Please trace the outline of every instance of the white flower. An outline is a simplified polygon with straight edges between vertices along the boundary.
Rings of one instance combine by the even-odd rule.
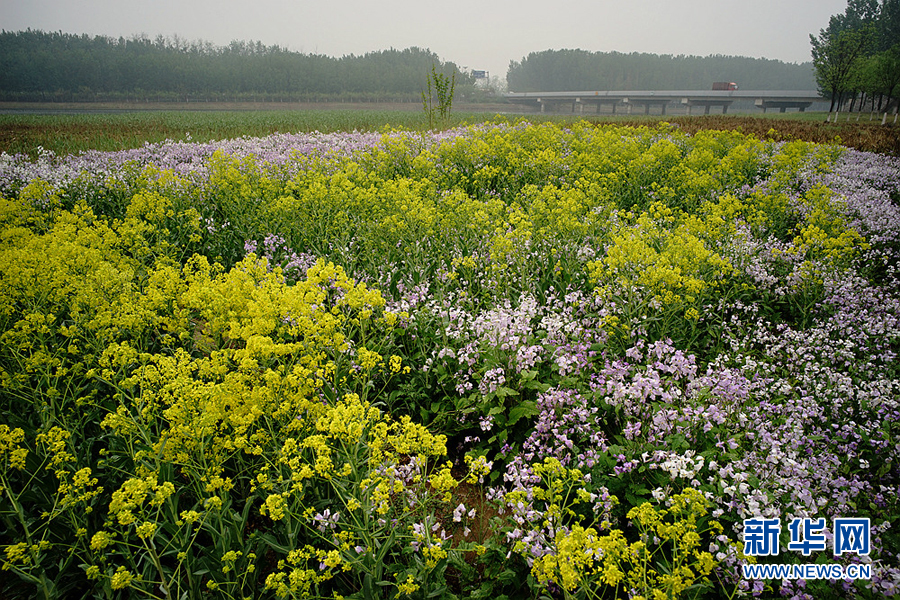
[[[454,509],[453,514],[453,522],[461,522],[463,514],[465,513],[465,506],[461,503]]]

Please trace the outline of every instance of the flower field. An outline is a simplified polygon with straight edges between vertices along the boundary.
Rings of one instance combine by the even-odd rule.
[[[439,132],[303,133],[202,143],[164,142],[118,152],[0,157],[0,596],[14,598],[585,598],[884,598],[900,587],[900,500],[900,159],[835,146],[708,130],[689,134],[668,122],[650,127],[497,121]],[[830,563],[871,565],[870,580],[758,580],[743,578],[742,564]],[[835,518],[869,518],[870,553],[831,553]],[[748,556],[744,520],[778,518],[784,526],[773,556]],[[796,518],[824,519],[828,550],[800,553],[786,525]]]

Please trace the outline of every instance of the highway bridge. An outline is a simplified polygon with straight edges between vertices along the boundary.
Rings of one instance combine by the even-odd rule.
[[[784,113],[788,109],[796,109],[802,112],[815,103],[828,101],[814,92],[789,90],[785,91],[718,91],[671,91],[587,91],[506,93],[505,97],[509,102],[533,106],[541,112],[553,111],[560,112],[569,105],[573,113],[585,113],[585,106],[593,105],[598,114],[604,105],[611,105],[613,115],[622,107],[631,115],[635,107],[643,108],[644,114],[650,114],[651,107],[659,107],[660,114],[665,115],[667,106],[676,101],[686,108],[687,114],[692,114],[692,109],[702,107],[705,114],[709,114],[711,106],[721,107],[723,115],[734,102],[751,103],[764,111],[775,108]]]

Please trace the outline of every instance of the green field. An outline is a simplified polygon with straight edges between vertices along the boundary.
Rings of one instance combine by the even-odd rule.
[[[897,488],[900,484],[900,192],[897,126],[725,115],[580,121],[568,115],[521,118],[457,114],[439,131],[426,131],[420,111],[164,112],[6,117],[0,130],[24,151],[0,159],[0,599],[231,598],[347,600],[685,598],[879,598],[893,593],[900,578]],[[825,568],[830,579],[782,580],[783,567]],[[82,152],[100,147],[134,149],[118,152]]]
[[[422,111],[336,109],[331,110],[283,111],[270,110],[254,111],[144,111],[113,113],[50,114],[16,114],[0,115],[0,150],[10,154],[19,153],[34,154],[38,146],[58,154],[72,153],[89,150],[110,151],[141,147],[146,142],[152,143],[166,140],[202,142],[247,136],[260,137],[276,133],[354,131],[374,131],[394,127],[421,129],[428,121]],[[473,122],[484,120],[486,115],[459,114],[454,116],[454,126],[468,119]]]
[[[92,150],[111,151],[128,149],[167,140],[205,142],[248,136],[260,137],[278,133],[355,131],[380,131],[393,128],[425,130],[429,121],[422,110],[414,110],[410,104],[405,110],[344,108],[305,110],[205,110],[128,111],[101,113],[87,111],[76,114],[0,114],[0,152],[37,156],[39,147],[57,154],[70,154]],[[773,136],[778,139],[830,142],[838,138],[842,144],[863,150],[900,154],[900,127],[891,123],[882,127],[878,118],[869,121],[869,113],[848,117],[842,114],[840,124],[825,123],[826,114],[790,112],[784,114],[684,116],[576,115],[572,114],[507,114],[510,119],[525,118],[532,122],[552,122],[573,123],[582,119],[590,122],[652,126],[661,121],[672,121],[690,132],[702,129],[737,129],[760,137]],[[481,123],[496,116],[497,112],[453,112],[447,126]]]

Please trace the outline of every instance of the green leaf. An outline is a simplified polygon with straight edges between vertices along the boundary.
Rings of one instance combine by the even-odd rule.
[[[512,425],[520,419],[524,417],[530,417],[539,413],[535,401],[525,401],[510,410],[507,425]]]
[[[364,577],[363,584],[363,596],[365,600],[374,600],[375,596],[374,591],[372,577],[370,573],[366,573]]]
[[[508,387],[500,386],[495,393],[497,397],[501,397],[514,396],[519,395],[519,392]]]
[[[282,553],[287,554],[290,550],[286,547],[279,544],[271,534],[266,533],[262,533],[258,535],[269,547]]]
[[[504,443],[508,436],[508,431],[505,429],[500,429],[498,433],[491,437],[488,441],[489,444],[494,444],[495,442]],[[492,474],[497,472],[493,471]]]
[[[506,569],[497,575],[497,580],[503,583],[510,583],[514,582],[518,579],[518,575],[514,570]]]
[[[540,393],[546,392],[548,390],[552,387],[550,384],[536,380],[524,382],[523,387],[526,389],[534,390]]]

